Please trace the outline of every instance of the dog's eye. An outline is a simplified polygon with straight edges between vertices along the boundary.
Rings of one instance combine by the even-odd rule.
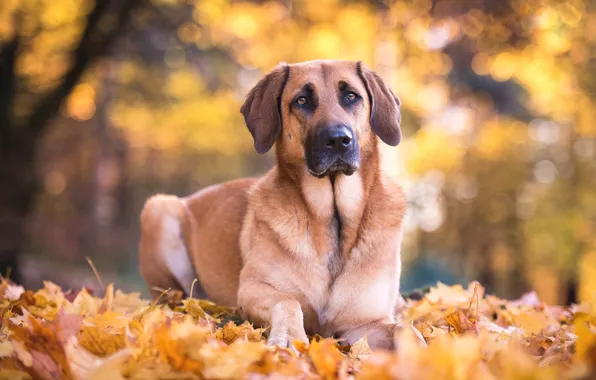
[[[295,100],[295,103],[302,106],[303,104],[304,106],[307,102],[307,100],[305,96],[301,96]]]
[[[345,95],[345,97],[346,101],[351,102],[355,101],[357,99],[358,95],[353,92],[350,92]]]

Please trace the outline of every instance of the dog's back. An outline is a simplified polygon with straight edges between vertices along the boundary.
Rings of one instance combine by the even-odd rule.
[[[179,289],[190,295],[191,285],[195,277],[199,280],[192,291],[195,297],[207,297],[215,302],[226,305],[236,305],[239,276],[242,265],[239,244],[239,237],[248,202],[248,191],[255,179],[241,179],[206,188],[186,198],[181,198],[170,195],[155,195],[146,202],[141,215],[140,270],[154,297],[160,294],[160,289]]]

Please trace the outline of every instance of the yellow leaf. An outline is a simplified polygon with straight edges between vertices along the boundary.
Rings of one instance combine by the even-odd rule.
[[[204,310],[201,306],[199,300],[193,299],[191,299],[193,298],[182,301],[185,309],[184,309],[186,313],[196,319],[208,319],[207,315]]]
[[[201,372],[206,379],[237,379],[244,378],[252,364],[261,359],[267,349],[263,343],[249,342],[237,342],[227,347],[216,344],[213,340],[200,347],[200,356],[204,366]]]
[[[13,354],[14,350],[13,346],[10,341],[6,340],[2,340],[4,341],[0,341],[0,358],[11,356]]]
[[[32,379],[31,375],[25,372],[16,370],[0,370],[0,380],[27,380]]]
[[[526,333],[531,334],[537,334],[543,329],[557,322],[544,311],[531,309],[529,310],[523,310],[517,314],[512,316],[513,325],[517,326],[523,329]]]
[[[373,352],[368,344],[367,337],[363,337],[352,345],[351,345],[349,354],[353,358],[358,358],[356,359],[364,358],[371,354]]]
[[[84,377],[87,380],[102,380],[106,379],[115,380],[125,380],[124,376],[122,374],[123,363],[131,357],[131,351],[124,350],[113,355],[103,360],[93,368],[88,371]]]
[[[212,316],[217,318],[224,314],[233,315],[237,313],[237,308],[230,307],[218,305],[210,301],[200,299],[196,301],[201,308]]]
[[[244,339],[249,341],[256,342],[260,341],[262,337],[262,329],[255,329],[250,323],[246,322],[239,326],[236,326],[235,322],[230,321],[220,329],[218,329],[216,333],[216,337],[221,340],[227,344],[230,344],[234,342],[239,339]]]
[[[478,332],[478,327],[476,323],[472,321],[467,317],[463,313],[460,309],[459,309],[445,317],[449,325],[454,329],[457,334],[461,334],[467,332]]]
[[[312,341],[308,350],[309,356],[319,374],[324,379],[334,379],[336,375],[343,357],[336,346],[336,341],[329,339],[325,339],[320,341]]]
[[[89,294],[89,293],[86,289],[82,289],[76,296],[71,305],[66,306],[67,311],[78,314],[82,316],[92,316],[98,313],[101,305],[101,301]]]
[[[187,319],[181,322],[172,322],[169,324],[163,324],[155,330],[156,347],[162,359],[170,364],[174,369],[192,372],[196,372],[202,369],[202,365],[198,354],[200,349],[206,342],[209,331],[205,327],[198,325]]]
[[[32,355],[28,352],[23,343],[19,341],[13,341],[12,344],[14,351],[21,362],[27,367],[31,367],[33,363],[33,359]]]
[[[396,356],[384,352],[376,353],[365,361],[356,377],[359,380],[391,380],[399,378],[396,369],[398,365],[398,360]]]
[[[574,322],[575,333],[578,337],[576,344],[576,361],[582,362],[590,366],[596,371],[596,316],[590,316],[583,314],[578,317]]]
[[[114,353],[126,346],[126,342],[125,329],[128,324],[128,320],[115,312],[106,312],[86,319],[84,323],[83,328],[79,336],[79,344],[90,352],[100,357],[104,357]]]

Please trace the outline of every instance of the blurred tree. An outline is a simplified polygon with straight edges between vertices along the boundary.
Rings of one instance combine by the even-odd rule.
[[[25,223],[40,183],[36,173],[36,153],[39,140],[62,103],[87,70],[97,59],[105,54],[128,23],[132,11],[140,4],[141,0],[113,1],[106,0],[89,7],[89,1],[72,10],[72,4],[56,2],[55,6],[64,8],[41,14],[46,9],[40,6],[37,10],[35,4],[21,5],[14,1],[4,2],[0,7],[1,17],[14,27],[2,37],[5,41],[0,51],[0,145],[0,177],[5,184],[0,189],[0,274],[12,268],[12,277],[18,280],[18,257],[24,245]],[[49,33],[57,33],[62,29],[73,28],[72,19],[83,26],[81,31],[71,30],[72,55],[60,58],[69,62],[44,88],[29,76],[19,75],[19,61],[26,54],[34,55],[31,59],[40,59],[36,50]],[[38,62],[42,65],[48,65],[52,62]],[[62,19],[65,13],[73,15]]]

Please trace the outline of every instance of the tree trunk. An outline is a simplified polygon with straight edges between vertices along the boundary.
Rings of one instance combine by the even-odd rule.
[[[12,112],[17,93],[17,76],[15,69],[21,40],[20,34],[16,32],[14,38],[0,47],[0,241],[0,273],[5,274],[11,268],[11,278],[20,283],[20,276],[18,256],[26,246],[26,219],[32,209],[39,181],[36,176],[36,168],[35,161],[38,142],[51,120],[57,113],[62,102],[78,82],[87,68],[103,55],[123,31],[134,9],[142,4],[142,0],[119,1],[99,1],[87,17],[87,23],[77,47],[72,54],[73,64],[56,87],[42,95],[26,118],[17,121]]]
[[[6,136],[0,144],[0,178],[2,182],[0,186],[0,272],[3,276],[10,270],[10,278],[16,282],[21,282],[18,256],[28,244],[25,239],[26,229],[26,218],[32,208],[37,188],[35,168],[35,150],[36,142],[33,136],[27,142],[24,138],[7,140]],[[2,124],[2,128],[6,128],[6,124]]]

